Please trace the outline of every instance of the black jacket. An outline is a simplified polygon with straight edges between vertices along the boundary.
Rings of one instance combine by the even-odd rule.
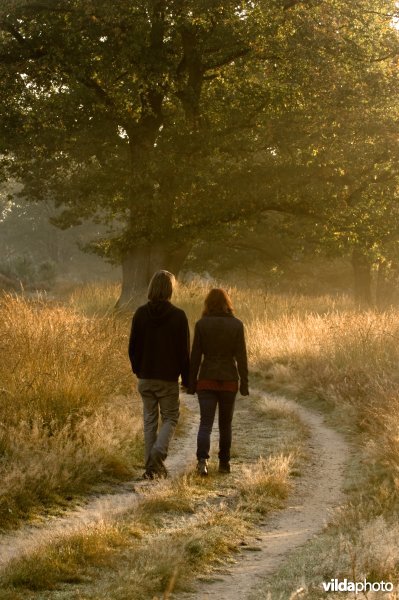
[[[181,374],[183,386],[188,386],[189,364],[189,330],[187,318],[184,311],[174,306],[168,301],[156,302],[150,302],[138,308],[133,317],[129,345],[129,356],[133,371],[140,379],[158,379],[168,381],[177,381]]]
[[[248,375],[247,356],[243,323],[231,314],[225,313],[216,314],[202,317],[195,325],[194,340],[191,355],[191,361],[188,393],[195,393],[197,378],[201,379],[225,381],[236,381],[240,378],[240,393],[248,396]]]

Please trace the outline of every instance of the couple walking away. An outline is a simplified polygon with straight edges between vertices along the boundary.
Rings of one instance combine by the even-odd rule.
[[[202,317],[195,325],[194,339],[190,358],[190,337],[188,321],[184,311],[174,306],[171,302],[175,281],[173,274],[163,270],[154,274],[148,288],[148,302],[136,310],[133,318],[129,344],[129,355],[133,371],[138,379],[138,388],[143,401],[145,456],[145,480],[168,476],[164,462],[179,418],[179,376],[183,387],[189,395],[197,393],[200,410],[200,422],[197,440],[198,474],[207,476],[211,434],[217,408],[219,425],[219,472],[230,473],[230,451],[232,440],[232,423],[235,401],[238,389],[243,396],[248,395],[248,367],[243,323],[233,315],[232,303],[223,289],[213,289],[206,295]],[[159,412],[161,417],[161,425],[158,432]]]

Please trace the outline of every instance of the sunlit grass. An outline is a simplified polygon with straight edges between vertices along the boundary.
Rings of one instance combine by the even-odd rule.
[[[204,506],[194,515],[191,505],[177,501],[176,490],[187,499],[199,494],[195,479],[185,479],[160,486],[144,499],[137,508],[116,522],[102,522],[86,528],[82,532],[66,535],[50,547],[43,547],[9,564],[1,579],[3,589],[51,590],[61,583],[91,582],[100,578],[100,573],[105,569],[106,577],[101,578],[92,597],[88,588],[88,597],[105,598],[118,598],[124,594],[133,599],[152,598],[155,593],[162,593],[170,587],[180,589],[197,574],[222,560],[236,549],[251,525],[242,519],[238,513],[227,509],[222,505]],[[118,583],[116,587],[113,579],[116,566],[118,571]],[[158,520],[167,513],[170,520]]]
[[[130,464],[126,454],[129,443],[139,431],[139,420],[123,402],[116,412],[112,398],[128,393],[133,383],[125,355],[131,315],[117,317],[112,310],[118,296],[118,286],[90,285],[71,292],[63,305],[6,296],[1,305],[0,340],[2,359],[0,365],[2,429],[0,435],[1,472],[4,488],[3,519],[10,519],[9,507],[18,514],[27,510],[53,490],[78,489],[107,472],[122,474]],[[399,483],[399,310],[392,309],[382,313],[356,310],[349,299],[266,294],[260,291],[229,288],[236,315],[245,322],[248,350],[252,370],[260,373],[269,389],[293,393],[321,408],[328,407],[341,427],[349,431],[359,453],[361,481],[352,485],[349,505],[340,511],[334,522],[333,538],[329,538],[324,553],[317,549],[320,564],[328,565],[342,540],[347,555],[340,568],[342,576],[349,576],[354,557],[365,576],[376,573],[395,579],[398,568],[394,552],[387,559],[382,551],[388,530],[396,531]],[[249,468],[241,500],[243,509],[252,502],[261,512],[282,502],[289,489],[289,448],[282,447],[279,461],[274,465],[263,459]],[[182,511],[187,515],[195,514],[197,500],[182,489],[165,488],[157,498],[149,498],[141,518],[147,521]],[[191,326],[200,317],[204,298],[210,287],[199,282],[177,288],[173,302],[187,311]],[[160,582],[177,576],[165,564]],[[366,553],[366,540],[372,537],[375,551]],[[173,542],[180,551],[181,531]],[[198,544],[190,541],[192,553]],[[106,426],[108,438],[102,438]],[[105,445],[110,453],[104,456]]]
[[[133,398],[133,381],[127,357],[127,332],[123,322],[112,317],[90,318],[44,299],[28,300],[12,295],[7,295],[0,299],[0,344],[1,350],[0,373],[0,475],[2,482],[0,501],[0,527],[15,522],[28,514],[30,509],[44,502],[84,490],[89,485],[110,477],[125,478],[140,455],[142,446],[139,406]]]
[[[140,501],[130,510],[116,519],[103,514],[101,523],[81,527],[81,531],[73,533],[59,532],[52,545],[46,544],[9,563],[0,580],[5,595],[15,593],[16,599],[20,590],[39,598],[55,589],[62,589],[63,598],[73,597],[78,588],[85,598],[119,600],[125,597],[139,600],[167,597],[168,591],[186,589],[197,576],[213,576],[215,568],[225,565],[239,547],[253,540],[255,523],[267,512],[281,506],[289,486],[290,470],[285,468],[289,452],[294,453],[303,444],[303,430],[287,406],[275,399],[244,399],[237,409],[237,424],[235,435],[237,440],[248,440],[248,431],[264,433],[264,439],[245,444],[245,456],[239,451],[240,459],[233,459],[233,472],[228,476],[218,474],[213,465],[208,478],[200,478],[194,470],[180,476],[143,487],[140,492]],[[263,459],[268,468],[259,474],[259,450],[275,460]],[[245,490],[240,484],[244,478],[248,485]],[[281,455],[281,446],[285,447],[286,455]]]
[[[207,497],[214,498],[211,487],[203,486],[201,480],[193,475],[153,488],[135,509],[115,522],[103,522],[86,528],[81,533],[67,534],[52,546],[40,548],[33,553],[10,563],[0,581],[5,590],[21,588],[34,591],[51,590],[65,583],[85,583],[85,598],[114,599],[125,597],[134,600],[153,598],[156,593],[168,598],[168,592],[186,588],[196,575],[211,575],[214,567],[221,564],[238,549],[241,543],[252,532],[251,512],[265,512],[275,506],[273,495],[283,496],[280,460],[277,456],[273,469],[275,477],[281,479],[280,484],[271,486],[263,485],[262,492],[253,485],[257,467],[248,481],[251,486],[251,501],[256,497],[258,502],[256,507],[246,507],[245,511],[238,496],[233,507],[221,502],[206,503]],[[193,502],[200,498],[204,499],[197,510],[193,511]]]
[[[245,468],[242,476],[238,484],[238,488],[242,498],[242,505],[254,512],[264,514],[275,508],[280,508],[282,505],[282,501],[286,499],[291,488],[290,475],[290,471],[294,463],[293,456],[275,455],[265,459],[260,457],[256,464],[249,467]]]
[[[74,310],[90,316],[111,315],[114,311],[120,289],[119,285],[115,283],[103,283],[99,284],[94,282],[75,287],[69,290],[64,291],[62,295],[64,302]]]

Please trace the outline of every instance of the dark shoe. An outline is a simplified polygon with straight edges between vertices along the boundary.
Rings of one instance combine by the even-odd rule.
[[[198,475],[203,476],[208,476],[208,467],[207,460],[205,459],[199,459],[197,465],[197,471]]]
[[[228,474],[231,472],[231,469],[229,461],[220,461],[219,464],[219,470],[218,468],[219,473],[223,473]]]
[[[168,475],[168,473],[164,463],[164,458],[158,451],[153,449],[151,452],[149,464],[149,468],[154,474],[156,478],[166,478]]]
[[[142,478],[142,479],[147,480],[152,480],[165,479],[168,477],[168,473],[165,467],[164,468],[158,471],[152,470],[147,470],[143,473]]]
[[[160,466],[159,470],[156,471],[156,475],[158,478],[162,478],[166,479],[168,476],[168,472],[164,464],[161,465],[163,466]]]

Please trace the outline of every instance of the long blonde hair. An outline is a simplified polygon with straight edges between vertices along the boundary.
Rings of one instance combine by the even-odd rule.
[[[157,302],[161,301],[170,300],[174,289],[175,288],[176,280],[174,275],[168,271],[164,270],[160,270],[155,273],[152,278],[149,284],[148,291],[148,299],[153,302]]]

